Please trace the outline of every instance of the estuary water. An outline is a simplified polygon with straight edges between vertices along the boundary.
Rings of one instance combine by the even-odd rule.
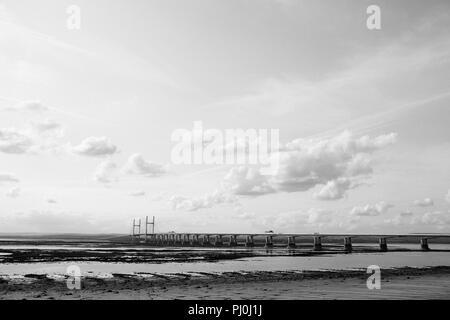
[[[52,277],[65,276],[68,267],[74,265],[80,268],[83,275],[99,277],[112,277],[114,273],[123,274],[138,274],[142,276],[149,274],[161,274],[170,275],[184,273],[194,275],[198,273],[248,272],[263,271],[286,271],[341,270],[364,269],[371,265],[376,265],[382,268],[419,267],[450,266],[450,251],[427,251],[381,252],[342,254],[329,254],[306,256],[293,256],[277,255],[275,251],[283,249],[275,249],[273,254],[254,257],[228,260],[210,261],[195,260],[188,262],[141,263],[81,262],[75,261],[53,262],[19,263],[0,263],[0,277],[20,277],[27,274],[45,274]],[[63,249],[76,250],[80,247],[48,246],[42,246],[48,249]],[[155,251],[172,250],[204,250],[206,249],[166,248],[154,248]],[[439,250],[450,250],[450,245],[436,245],[432,249]],[[412,248],[417,249],[417,244],[411,245],[401,244],[401,248]],[[0,250],[11,250],[13,246],[1,245]],[[118,248],[114,246],[113,250],[130,250],[130,247]],[[109,248],[89,248],[93,250],[105,250]],[[19,245],[13,245],[17,250],[24,249]]]

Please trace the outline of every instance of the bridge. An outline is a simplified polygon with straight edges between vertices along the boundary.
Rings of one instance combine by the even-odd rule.
[[[283,245],[288,248],[296,248],[301,240],[309,239],[312,244],[312,248],[315,252],[324,249],[322,244],[324,239],[340,239],[344,250],[350,253],[353,249],[353,240],[358,239],[377,239],[379,244],[380,251],[388,251],[388,239],[398,239],[407,238],[416,240],[422,250],[430,250],[428,240],[442,238],[450,239],[450,234],[432,233],[427,234],[423,233],[401,234],[320,234],[274,233],[270,232],[262,233],[187,233],[166,232],[154,233],[155,218],[151,223],[146,216],[145,227],[145,233],[140,233],[141,225],[140,218],[138,224],[134,219],[133,224],[132,241],[145,244],[151,246],[183,246],[224,247],[222,246],[235,247],[242,246],[249,247],[262,246],[266,248],[273,248],[275,240],[279,244]],[[148,232],[148,225],[152,225],[152,233]],[[261,240],[258,243],[255,239]],[[138,232],[134,231],[138,228]]]

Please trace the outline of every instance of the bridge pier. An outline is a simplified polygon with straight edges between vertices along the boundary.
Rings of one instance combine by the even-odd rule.
[[[222,235],[216,235],[215,238],[214,246],[219,247],[223,246],[223,242]]]
[[[230,247],[234,247],[237,246],[237,239],[236,235],[230,235],[229,245]]]
[[[344,240],[344,247],[345,251],[351,252],[352,250],[352,238],[350,237],[345,237]]]
[[[294,248],[296,247],[295,238],[294,236],[288,236],[287,247],[290,248]]]
[[[321,237],[319,236],[315,236],[314,239],[313,247],[314,251],[318,251],[322,250],[322,244]]]
[[[383,251],[387,251],[388,249],[387,242],[387,238],[380,238],[379,241],[380,250]]]
[[[253,235],[247,235],[246,240],[245,246],[248,247],[252,247],[254,246],[254,242]]]
[[[266,236],[265,245],[266,248],[272,248],[274,246],[273,243],[273,237],[271,236]]]
[[[205,246],[209,246],[211,245],[210,240],[210,235],[203,235],[202,240],[202,245]]]
[[[182,243],[182,236],[181,234],[177,234],[176,236],[175,234],[175,238],[174,245],[176,246],[180,246]]]
[[[190,236],[188,234],[184,234],[182,238],[182,246],[185,246],[190,244]]]
[[[429,248],[428,242],[428,239],[426,238],[421,238],[420,241],[421,249],[425,251],[431,250]]]
[[[194,246],[200,245],[199,244],[199,236],[198,234],[194,234],[192,237],[191,241],[191,245]]]

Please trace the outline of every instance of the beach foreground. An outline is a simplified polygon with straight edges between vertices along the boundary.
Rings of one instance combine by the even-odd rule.
[[[20,283],[12,281],[3,281],[0,285],[0,299],[144,299],[148,300],[161,299],[265,299],[269,300],[280,299],[399,299],[450,299],[450,267],[434,267],[432,268],[403,268],[382,270],[381,289],[369,290],[365,284],[369,275],[364,270],[346,271],[277,272],[264,272],[244,273],[204,274],[197,277],[187,277],[182,274],[171,277],[161,277],[149,280],[138,276],[123,275],[117,274],[112,278],[104,279],[86,277],[82,279],[82,288],[78,290],[69,290],[65,281],[57,281],[44,277],[35,277],[32,281]]]

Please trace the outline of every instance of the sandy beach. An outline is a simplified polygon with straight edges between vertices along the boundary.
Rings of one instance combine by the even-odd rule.
[[[41,276],[28,276],[31,280],[27,282],[1,281],[0,286],[0,299],[84,299],[88,300],[95,299],[101,300],[120,299],[154,300],[159,299],[193,299],[197,300],[250,299],[282,300],[291,299],[295,300],[314,299],[450,299],[450,267],[435,267],[433,268],[406,268],[382,270],[381,289],[377,290],[369,290],[366,285],[367,275],[364,270],[346,271],[282,272],[226,273],[221,275],[211,274],[204,274],[197,277],[191,277],[181,274],[174,277],[158,277],[150,280],[138,276],[122,275],[116,274],[113,278],[107,279],[91,278],[87,277],[82,279],[82,288],[78,290],[68,290],[65,281],[57,281]]]

